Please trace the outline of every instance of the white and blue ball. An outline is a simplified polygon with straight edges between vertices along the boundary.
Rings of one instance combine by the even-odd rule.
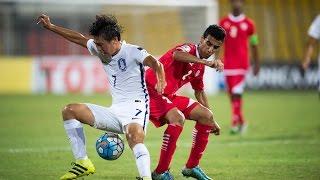
[[[96,150],[99,156],[104,159],[109,160],[115,160],[119,158],[123,152],[124,150],[124,143],[120,135],[113,133],[108,132],[99,137],[98,140],[96,142]]]

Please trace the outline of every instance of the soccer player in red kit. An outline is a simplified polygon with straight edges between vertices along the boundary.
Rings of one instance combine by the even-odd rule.
[[[206,29],[201,38],[199,45],[188,43],[177,46],[165,53],[159,60],[163,65],[165,73],[167,85],[163,94],[158,94],[155,89],[156,82],[156,76],[150,69],[146,73],[146,78],[147,86],[150,98],[150,119],[156,127],[159,127],[168,124],[163,136],[163,142],[160,154],[159,162],[157,167],[152,174],[152,180],[174,179],[172,175],[169,171],[169,166],[176,148],[176,143],[183,128],[184,120],[188,119],[196,121],[194,129],[192,133],[193,139],[191,151],[187,162],[184,169],[182,170],[182,174],[187,177],[193,177],[197,179],[202,179],[206,180],[211,178],[207,176],[199,166],[199,162],[208,142],[209,133],[213,133],[216,135],[220,135],[220,128],[213,118],[213,115],[210,109],[204,89],[203,78],[205,66],[215,68],[219,71],[223,71],[223,63],[219,60],[210,61],[206,59],[212,55],[219,49],[223,42],[225,37],[225,32],[222,27],[215,25],[211,25]],[[197,101],[187,97],[177,95],[176,91],[189,82],[194,90]]]
[[[224,47],[224,71],[227,89],[230,97],[232,109],[232,119],[231,134],[243,133],[246,129],[247,125],[243,117],[242,110],[242,94],[244,90],[245,80],[245,76],[248,71],[249,65],[248,44],[250,43],[252,50],[252,55],[254,62],[254,66],[253,71],[254,75],[258,74],[259,70],[258,49],[257,50],[258,40],[253,21],[247,17],[243,13],[243,6],[244,0],[230,0],[232,10],[229,15],[221,19],[219,24],[226,30],[226,37]]]

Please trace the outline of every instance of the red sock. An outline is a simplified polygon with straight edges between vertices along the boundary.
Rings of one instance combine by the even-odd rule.
[[[177,139],[178,139],[182,131],[183,127],[182,127],[178,125],[169,124],[167,128],[164,133],[163,140],[162,149],[161,147],[160,157],[157,168],[155,170],[156,173],[163,173],[163,172],[168,170],[174,153],[175,152]]]
[[[231,100],[232,106],[232,126],[237,126],[235,125],[243,124],[244,122],[243,118],[242,117],[242,99],[240,98],[235,98]]]
[[[206,148],[208,142],[208,138],[212,127],[213,126],[203,125],[199,123],[196,123],[195,127],[192,134],[193,135],[193,139],[192,148],[190,153],[189,158],[186,165],[187,168],[193,168],[198,165],[201,158]]]

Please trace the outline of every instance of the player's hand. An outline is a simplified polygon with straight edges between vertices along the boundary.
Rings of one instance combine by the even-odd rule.
[[[214,61],[206,60],[204,60],[205,65],[211,67],[213,67],[215,63]]]
[[[221,129],[219,125],[216,121],[214,121],[214,125],[212,129],[211,128],[211,133],[215,134],[216,135],[220,135],[220,129]]]
[[[158,94],[160,94],[160,95],[164,93],[164,90],[167,84],[165,80],[158,80],[157,84],[155,86],[156,91],[157,89]]]
[[[224,66],[223,62],[219,59],[213,61],[215,62],[214,65],[214,69],[215,67],[218,72],[222,72],[224,68]]]
[[[211,61],[207,61],[206,64],[206,65],[212,68],[214,68],[217,70],[215,71],[222,72],[224,68],[224,66],[223,62],[219,59]]]
[[[259,64],[255,64],[254,66],[253,73],[254,76],[257,76],[260,70],[260,65]]]
[[[50,29],[53,25],[50,21],[50,20],[49,16],[48,16],[44,14],[40,15],[37,19],[37,24],[41,23],[43,26],[44,27],[48,29]]]

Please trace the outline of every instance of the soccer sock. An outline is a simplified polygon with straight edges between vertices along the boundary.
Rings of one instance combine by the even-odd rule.
[[[242,124],[243,122],[241,108],[242,110],[242,99],[240,98],[234,98],[231,100],[232,108],[232,126],[235,126],[239,124]]]
[[[239,118],[238,122],[239,120],[239,124],[243,124],[244,122],[244,121],[242,113],[242,98],[241,97],[237,99],[238,103],[238,106],[237,113],[239,117]]]
[[[182,131],[183,127],[178,125],[173,124],[169,124],[167,128],[164,133],[163,138],[163,142],[160,154],[160,156],[157,168],[155,170],[156,173],[163,173],[163,172],[168,170],[174,153],[175,152],[177,139],[178,139]]]
[[[192,146],[188,161],[187,160],[186,167],[189,168],[193,168],[197,166],[206,148],[208,141],[208,139],[212,126],[204,125],[197,122],[194,129],[192,133],[193,139]]]
[[[144,144],[140,143],[138,144],[136,144],[132,149],[134,154],[136,158],[136,163],[139,173],[140,177],[151,177],[150,162],[150,155],[148,150]]]
[[[76,160],[86,159],[88,158],[87,156],[85,144],[85,139],[84,132],[82,124],[78,120],[74,119],[69,119],[71,120],[65,120],[64,123],[64,127],[65,129],[70,142],[73,154]]]

